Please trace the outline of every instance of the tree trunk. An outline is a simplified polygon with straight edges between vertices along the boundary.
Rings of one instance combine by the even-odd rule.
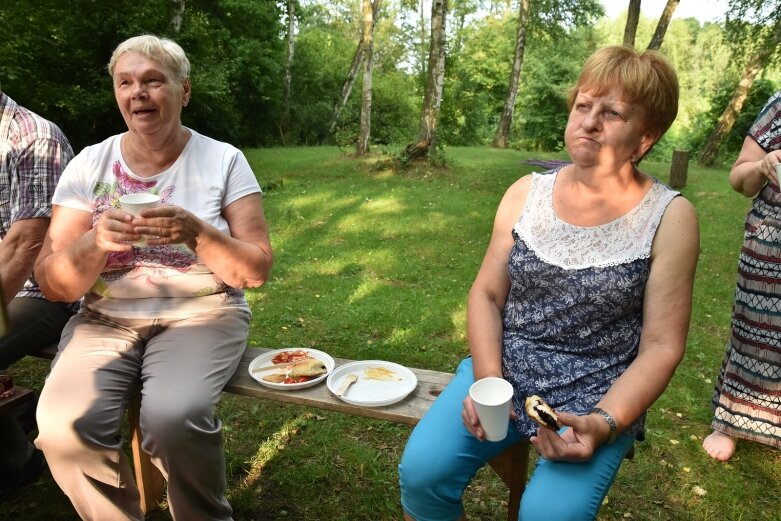
[[[372,88],[373,41],[374,17],[371,0],[362,0],[362,18],[363,22],[362,43],[364,58],[364,66],[360,123],[360,132],[356,150],[357,156],[362,156],[367,154],[369,150],[369,143],[371,124]]]
[[[287,15],[288,19],[287,34],[287,53],[286,62],[283,80],[283,113],[281,125],[281,129],[283,145],[287,144],[289,132],[290,120],[290,100],[292,73],[292,66],[294,54],[295,6],[295,0],[287,0]]]
[[[171,27],[174,34],[178,34],[180,31],[184,13],[185,9],[185,0],[171,0],[172,11],[171,20]]]
[[[436,148],[436,133],[442,96],[444,81],[446,29],[447,0],[432,0],[431,29],[431,39],[428,62],[428,69],[425,97],[421,116],[420,127],[417,143],[407,146],[405,152],[408,159],[415,159],[425,157],[431,148]]]
[[[426,64],[426,56],[425,52],[427,39],[426,35],[425,10],[424,12],[425,0],[420,0],[419,19],[419,30],[420,42],[418,46],[418,58],[420,65],[420,69],[421,77],[427,74]]]
[[[661,15],[654,33],[648,46],[647,49],[654,50],[658,50],[662,43],[673,14],[680,0],[668,0],[664,10]]]
[[[364,53],[363,44],[363,38],[361,37],[358,42],[347,76],[343,84],[339,101],[334,108],[329,128],[329,135],[333,134],[337,124],[340,115],[349,98],[359,67],[362,62]],[[373,7],[373,16],[375,20],[382,0],[374,0]]]
[[[687,183],[689,150],[675,150],[673,152],[669,178],[669,186],[672,188],[677,189],[685,187]]]
[[[698,163],[702,166],[712,166],[715,162],[721,143],[732,128],[741,110],[755,79],[764,67],[767,60],[781,42],[781,22],[775,26],[770,40],[762,45],[748,61],[744,69],[742,77],[731,100],[720,117],[715,129],[698,157]]]
[[[641,0],[630,0],[629,2],[623,42],[624,46],[634,47],[636,38],[636,33],[640,15]]]
[[[527,27],[530,7],[529,0],[520,0],[519,20],[518,21],[514,60],[509,81],[508,93],[502,114],[492,143],[494,147],[501,148],[506,148],[509,134],[512,123],[518,88],[524,57]]]

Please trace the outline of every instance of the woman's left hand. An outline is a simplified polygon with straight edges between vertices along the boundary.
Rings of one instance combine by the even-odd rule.
[[[132,222],[135,232],[147,236],[147,244],[152,246],[178,244],[182,243],[188,246],[191,250],[195,250],[197,238],[202,228],[202,221],[192,213],[180,207],[172,205],[165,205],[142,210],[141,216],[135,216]]]
[[[607,441],[609,434],[609,429],[604,419],[596,415],[586,415],[580,416],[557,411],[557,415],[562,424],[571,427],[560,434],[550,428],[538,427],[537,435],[530,438],[530,442],[534,446],[541,456],[548,460],[556,460],[576,462],[589,460],[599,445]]]

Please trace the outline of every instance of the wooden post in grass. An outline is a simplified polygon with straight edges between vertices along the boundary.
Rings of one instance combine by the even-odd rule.
[[[670,169],[669,184],[671,188],[677,189],[685,187],[687,182],[689,150],[675,150],[673,152],[671,165]]]

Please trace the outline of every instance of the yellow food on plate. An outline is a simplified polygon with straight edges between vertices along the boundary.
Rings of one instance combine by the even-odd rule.
[[[390,381],[399,381],[403,379],[391,370],[384,367],[371,367],[364,370],[365,377],[368,379]]]
[[[304,358],[292,363],[284,373],[275,373],[263,377],[262,380],[274,383],[298,383],[296,382],[286,382],[287,379],[297,379],[305,377],[315,377],[327,373],[327,368],[323,361],[313,358]]]

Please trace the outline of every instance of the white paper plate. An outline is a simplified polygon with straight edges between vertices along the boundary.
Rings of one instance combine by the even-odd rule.
[[[331,356],[324,352],[318,350],[305,348],[290,348],[271,351],[257,357],[250,362],[248,369],[250,376],[259,383],[265,386],[276,389],[289,390],[299,389],[313,386],[323,381],[334,370],[335,362]],[[320,360],[325,364],[327,371],[326,373],[306,382],[286,384],[282,383],[276,383],[263,380],[262,377],[276,372],[282,372],[285,369],[270,369],[266,371],[258,372],[254,372],[253,369],[273,365],[273,358],[279,354],[288,351],[304,351],[311,357]]]
[[[352,372],[358,374],[358,380],[350,386],[346,392],[339,398],[350,404],[364,406],[385,406],[401,401],[414,390],[417,384],[417,379],[414,373],[404,366],[390,362],[375,360],[367,360],[348,363],[337,368],[328,376],[326,384],[333,394],[340,387],[345,377]],[[383,368],[393,372],[401,380],[379,380],[366,378],[365,370],[371,368]]]

